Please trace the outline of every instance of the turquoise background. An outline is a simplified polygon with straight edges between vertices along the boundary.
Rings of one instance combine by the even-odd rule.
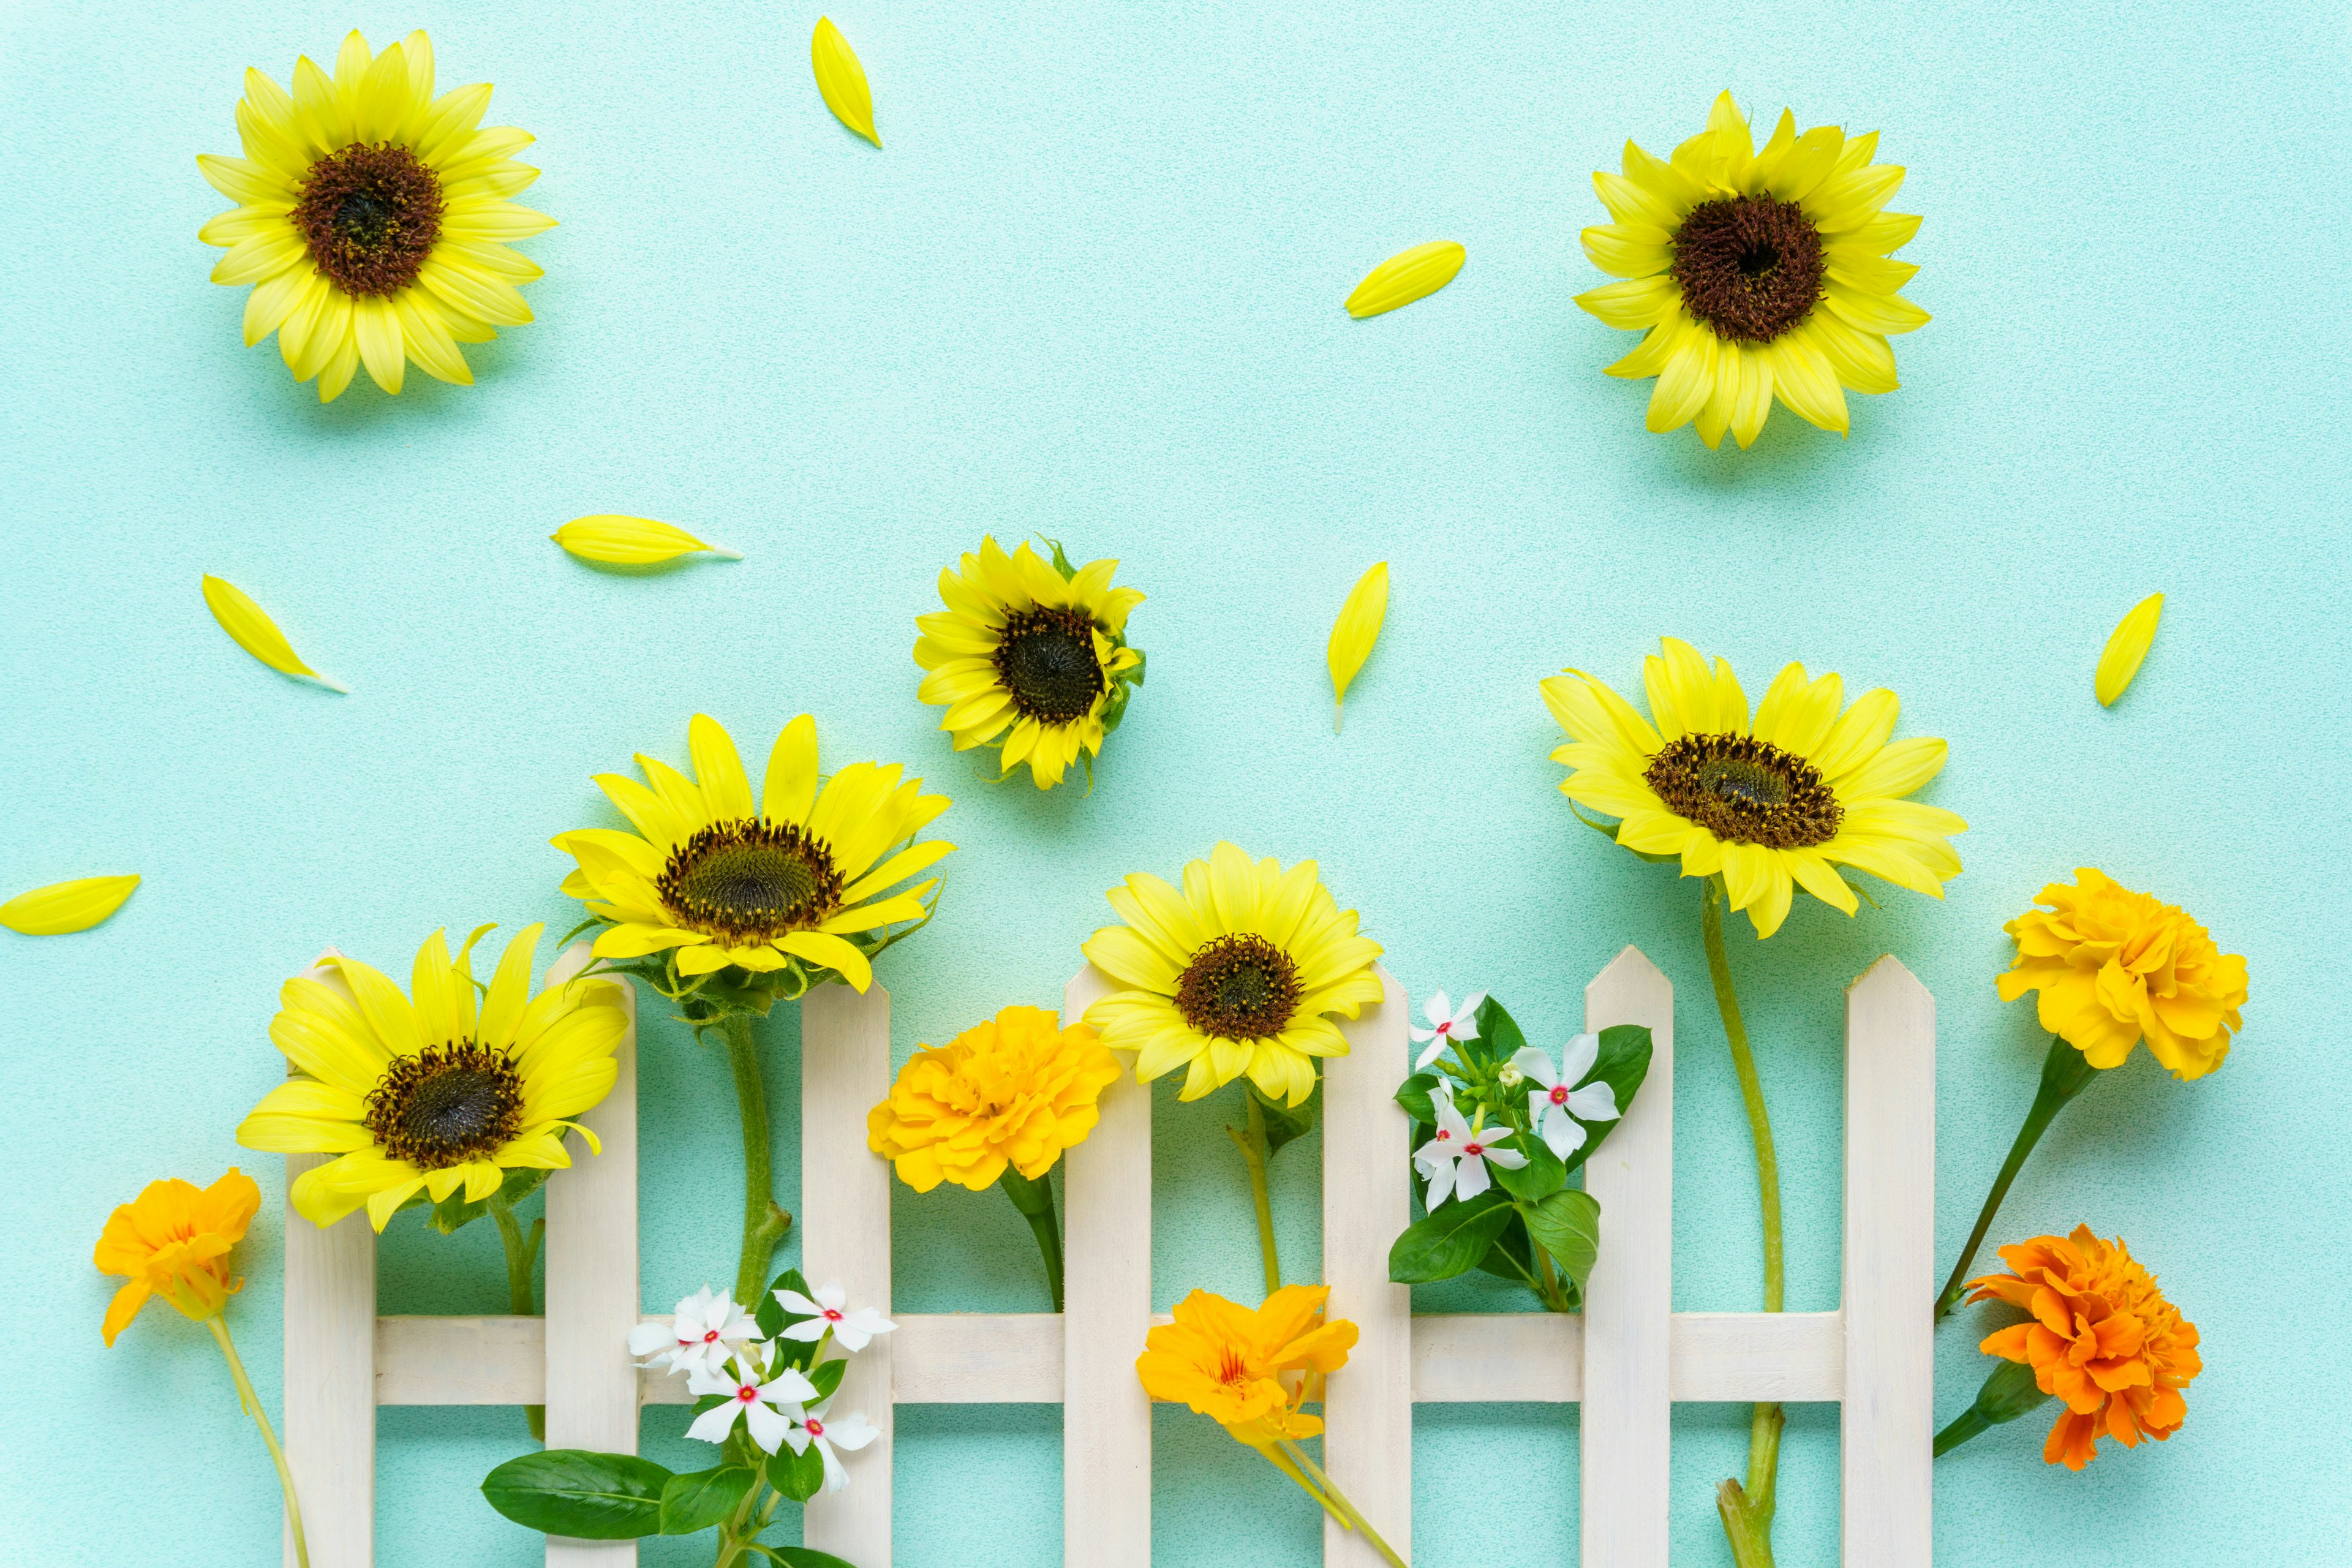
[[[688,718],[708,710],[761,758],[793,714],[814,711],[827,758],[908,762],[957,798],[938,925],[884,962],[897,1049],[942,1039],[1007,1001],[1053,1002],[1118,878],[1172,875],[1222,837],[1287,860],[1311,855],[1415,994],[1489,987],[1555,1045],[1580,1019],[1583,982],[1630,941],[1673,976],[1680,1043],[1675,1300],[1680,1309],[1752,1310],[1759,1270],[1751,1157],[1698,943],[1698,889],[1614,850],[1575,823],[1535,683],[1567,663],[1631,686],[1661,632],[1733,660],[1752,697],[1786,659],[1899,690],[1906,732],[1952,742],[1927,795],[1964,815],[1966,870],[1941,904],[1892,891],[1853,921],[1804,900],[1768,945],[1734,937],[1785,1162],[1790,1307],[1839,1295],[1841,988],[1890,950],[1939,1000],[1938,1253],[1948,1258],[2030,1098],[2045,1038],[1991,977],[2009,960],[2000,927],[2079,863],[2182,903],[2250,959],[2247,1029],[2226,1070],[2193,1086],[2144,1057],[2064,1118],[2012,1194],[1998,1231],[2122,1233],[2206,1337],[2188,1424],[2082,1474],[2045,1468],[2045,1412],[1939,1464],[1936,1540],[1945,1560],[2319,1562],[2339,1553],[2352,1469],[2342,1433],[2351,1078],[2331,978],[2345,931],[2346,30],[2333,7],[1937,8],[863,4],[833,12],[866,64],[886,152],[826,113],[809,78],[814,11],[754,6],[30,3],[0,19],[0,530],[5,530],[5,891],[116,869],[146,884],[87,935],[0,941],[0,1172],[14,1348],[0,1373],[0,1559],[69,1564],[275,1562],[275,1483],[202,1330],[159,1308],[110,1351],[89,1254],[107,1213],[152,1177],[259,1174],[268,1195],[231,1321],[274,1409],[280,1318],[278,1162],[233,1146],[231,1130],[283,1065],[267,1043],[278,981],[330,943],[400,972],[435,928],[573,918],[551,834],[612,818],[589,780],[638,750],[683,762]],[[380,45],[423,25],[446,84],[497,82],[562,226],[526,247],[538,321],[469,353],[480,383],[334,403],[238,343],[244,290],[213,288],[197,152],[235,153],[231,109],[247,65],[328,59],[356,22]],[[1748,453],[1642,431],[1648,386],[1599,370],[1633,342],[1578,310],[1591,172],[1630,136],[1663,153],[1727,85],[1766,124],[1792,102],[1801,123],[1884,129],[1880,157],[1909,166],[1911,296],[1936,316],[1897,345],[1905,388],[1854,400],[1851,439],[1778,412]],[[1091,794],[990,786],[914,700],[913,618],[984,530],[1113,555],[1150,598],[1131,624],[1151,671]],[[1577,1537],[1573,1406],[1423,1406],[1417,1414],[1413,1561],[1423,1568],[1569,1561]],[[896,1528],[905,1568],[1059,1563],[1057,1408],[902,1408]],[[733,1268],[740,1155],[722,1062],[667,1023],[642,1037],[644,1300],[665,1306]],[[495,1566],[540,1559],[473,1489],[527,1445],[511,1410],[385,1410],[381,1420],[379,1562]],[[1163,1410],[1157,1425],[1155,1555],[1160,1564],[1317,1562],[1312,1509],[1203,1419]],[[1157,1111],[1154,1293],[1259,1289],[1238,1161],[1218,1130],[1236,1100]],[[1034,1254],[993,1194],[898,1194],[896,1304],[906,1310],[1035,1310]],[[386,1311],[497,1311],[505,1300],[494,1235],[395,1229],[383,1245]],[[1680,1407],[1675,1420],[1676,1561],[1726,1563],[1711,1486],[1744,1456],[1745,1407]],[[668,519],[746,552],[644,576],[604,574],[544,537],[592,511]],[[1831,1561],[1838,1489],[1831,1405],[1794,1412],[1780,1560]],[[1395,579],[1379,650],[1350,696],[1346,734],[1330,729],[1325,634],[1357,574],[1386,558]],[[243,585],[348,698],[273,675],[235,649],[206,614],[206,571]],[[1391,253],[1434,237],[1468,247],[1447,289],[1399,313],[1355,323],[1339,307]],[[2137,684],[2111,711],[2091,695],[2105,635],[2142,595],[2168,610]],[[1276,1166],[1285,1260],[1298,1278],[1318,1268],[1317,1143]],[[796,1022],[767,1027],[785,1204],[797,1211]],[[1975,1308],[1938,1334],[1938,1413],[1965,1407],[1986,1368]],[[690,1466],[682,1410],[649,1412],[648,1453]],[[1424,1293],[1428,1310],[1513,1305],[1499,1286]],[[649,1564],[707,1561],[699,1543],[661,1542]]]

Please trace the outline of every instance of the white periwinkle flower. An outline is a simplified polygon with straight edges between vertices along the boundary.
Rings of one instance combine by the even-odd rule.
[[[1453,1007],[1445,993],[1440,990],[1424,1002],[1424,1016],[1431,1027],[1408,1026],[1411,1038],[1417,1043],[1427,1042],[1427,1047],[1416,1060],[1416,1070],[1424,1070],[1455,1042],[1478,1038],[1475,1015],[1486,995],[1483,991],[1467,997],[1458,1010]]]
[[[783,1438],[798,1456],[814,1443],[821,1452],[827,1492],[837,1491],[847,1483],[848,1476],[835,1449],[856,1451],[872,1443],[880,1435],[861,1412],[854,1412],[835,1422],[825,1419],[828,1405],[813,1408],[796,1422]]]
[[[768,1368],[770,1346],[762,1344],[747,1347],[716,1375],[699,1370],[689,1374],[689,1391],[698,1398],[714,1394],[726,1395],[724,1402],[699,1415],[686,1432],[688,1437],[716,1444],[725,1442],[740,1415],[745,1422],[753,1443],[771,1455],[787,1441],[806,1404],[818,1396],[814,1385],[798,1370],[789,1367]]]
[[[1585,1143],[1588,1132],[1580,1123],[1615,1121],[1621,1114],[1611,1086],[1605,1082],[1583,1083],[1598,1061],[1599,1035],[1588,1033],[1574,1037],[1565,1045],[1560,1070],[1555,1071],[1548,1055],[1537,1047],[1526,1047],[1515,1054],[1510,1062],[1541,1088],[1530,1093],[1528,1105],[1531,1122],[1551,1151],[1564,1160]]]
[[[1432,1213],[1452,1194],[1466,1200],[1486,1191],[1491,1184],[1487,1163],[1507,1169],[1520,1169],[1528,1163],[1528,1156],[1514,1149],[1497,1147],[1486,1141],[1482,1120],[1477,1127],[1465,1121],[1449,1097],[1432,1096],[1437,1117],[1437,1133],[1412,1156],[1430,1180],[1423,1206]]]
[[[870,1307],[848,1310],[845,1289],[837,1279],[815,1289],[814,1298],[788,1289],[772,1292],[787,1312],[808,1320],[784,1328],[782,1337],[800,1342],[819,1342],[829,1331],[846,1352],[854,1352],[864,1350],[873,1336],[893,1331],[897,1326]]]
[[[715,1297],[707,1285],[694,1295],[678,1301],[674,1321],[648,1320],[630,1331],[627,1342],[631,1355],[648,1358],[639,1365],[690,1373],[698,1371],[715,1376],[740,1345],[757,1337],[755,1320],[732,1303],[730,1291],[721,1290]]]

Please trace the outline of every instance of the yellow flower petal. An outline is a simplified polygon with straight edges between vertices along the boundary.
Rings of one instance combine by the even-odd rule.
[[[1345,691],[1370,655],[1383,624],[1389,595],[1388,563],[1381,561],[1366,571],[1348,595],[1328,639],[1327,658],[1335,690],[1335,734],[1341,727]]]
[[[1349,316],[1360,319],[1392,310],[1435,292],[1450,282],[1464,265],[1467,250],[1456,241],[1433,241],[1408,249],[1391,258],[1370,272],[1344,301]]]
[[[312,679],[338,692],[348,692],[349,688],[318,673],[298,657],[278,627],[247,594],[224,580],[205,574],[201,580],[205,602],[225,631],[246,651],[266,665],[283,673]]]
[[[2095,694],[2102,706],[2112,705],[2130,684],[2150,647],[2161,613],[2163,595],[2159,593],[2147,596],[2125,616],[2108,639],[2095,669]]]
[[[27,935],[66,934],[91,929],[112,914],[140,883],[141,877],[133,874],[80,879],[31,889],[0,904],[0,925]]]
[[[815,79],[826,105],[842,123],[879,148],[881,143],[875,129],[870,89],[860,61],[836,26],[826,17],[821,17],[813,35],[812,56]]]
[[[583,559],[611,564],[653,564],[698,552],[708,552],[727,559],[741,559],[740,553],[708,543],[666,522],[619,514],[599,514],[579,518],[562,526],[550,537],[565,551]]]

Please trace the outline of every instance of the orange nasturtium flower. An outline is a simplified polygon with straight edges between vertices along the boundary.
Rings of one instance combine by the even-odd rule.
[[[2182,1389],[2201,1371],[2198,1331],[2162,1295],[2152,1274],[2131,1258],[2120,1238],[2105,1243],[2079,1225],[2066,1239],[2048,1235],[1999,1249],[2012,1273],[1977,1278],[1971,1302],[1996,1299],[2032,1312],[2032,1321],[1999,1331],[1981,1342],[1981,1351],[2033,1369],[2037,1388],[2066,1405],[2044,1447],[2044,1461],[2079,1471],[2095,1458],[2096,1440],[2104,1433],[2130,1448],[2146,1436],[2166,1440],[2186,1419]]]
[[[259,1205],[260,1193],[254,1180],[234,1168],[204,1191],[178,1179],[152,1182],[133,1203],[118,1206],[107,1223],[92,1260],[102,1274],[129,1277],[110,1305],[100,1331],[109,1347],[152,1294],[163,1298],[189,1319],[200,1321],[217,1316],[243,1282],[230,1273],[229,1251],[244,1236]]]

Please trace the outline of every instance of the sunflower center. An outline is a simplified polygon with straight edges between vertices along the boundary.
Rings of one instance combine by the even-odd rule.
[[[1823,844],[1836,836],[1843,809],[1830,785],[1812,763],[1749,735],[1685,734],[1664,746],[1650,761],[1643,776],[1671,812],[1708,829],[1720,840],[1784,849]]]
[[[1768,195],[1702,202],[1687,215],[1673,237],[1672,276],[1680,287],[1685,310],[1722,338],[1761,343],[1776,339],[1805,320],[1823,295],[1825,259],[1821,237],[1798,203],[1779,201]]]
[[[761,942],[785,931],[811,927],[838,908],[845,883],[826,843],[806,834],[800,826],[740,819],[705,826],[672,851],[656,886],[666,908],[686,926],[733,942]]]
[[[389,296],[413,283],[440,235],[445,205],[439,178],[404,146],[356,143],[319,160],[305,177],[291,221],[304,237],[317,268],[349,295]]]
[[[1016,709],[1024,716],[1047,725],[1066,724],[1084,717],[1105,689],[1105,679],[1094,647],[1095,626],[1090,616],[1076,609],[1038,606],[1013,614],[1007,618],[993,661]]]
[[[1302,991],[1295,963],[1281,949],[1260,935],[1227,934],[1214,939],[1198,951],[1180,978],[1174,1004],[1190,1026],[1206,1036],[1234,1040],[1256,1040],[1277,1035],[1295,1016]]]
[[[450,1043],[393,1060],[377,1087],[367,1096],[366,1125],[386,1154],[426,1171],[445,1168],[490,1154],[516,1135],[520,1128],[523,1100],[520,1076],[505,1051],[470,1044]]]

